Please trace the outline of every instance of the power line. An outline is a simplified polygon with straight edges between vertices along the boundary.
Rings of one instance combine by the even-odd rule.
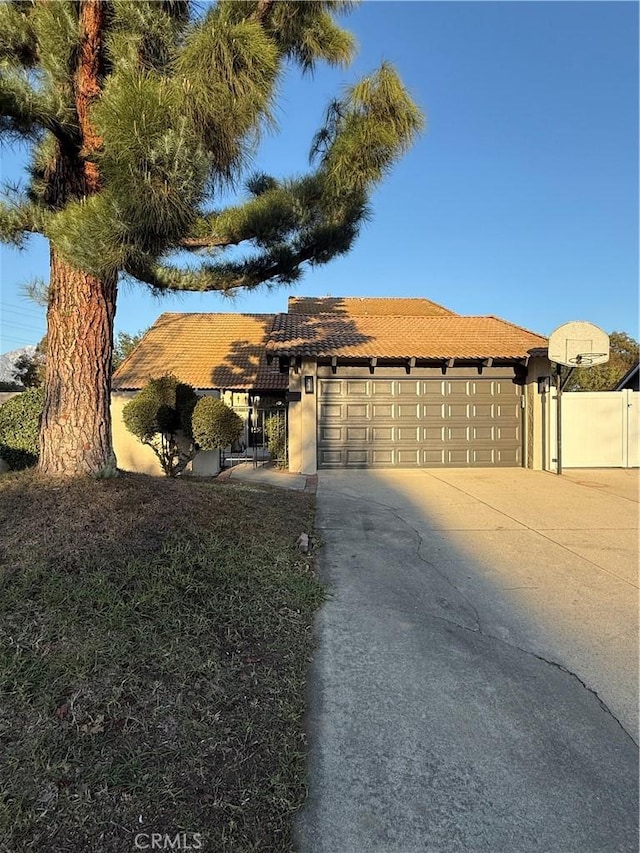
[[[25,347],[31,347],[36,345],[34,344],[25,344],[24,338],[13,338],[8,335],[0,335],[0,340],[3,346],[5,341],[7,341],[12,344],[17,344],[16,349],[22,349]]]
[[[42,326],[38,326],[17,322],[12,321],[4,324],[10,329],[19,329],[37,333],[41,333],[46,327],[44,324]]]
[[[42,309],[35,308],[30,310],[28,309],[24,309],[5,304],[0,303],[0,312],[4,312],[4,311],[21,315],[32,317],[39,313]]]
[[[39,317],[35,315],[30,315],[14,313],[10,314],[3,311],[0,314],[12,322],[23,322],[27,321],[38,322],[45,322],[47,318],[43,317]]]

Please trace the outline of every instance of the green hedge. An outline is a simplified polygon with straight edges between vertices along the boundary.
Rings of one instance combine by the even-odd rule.
[[[39,436],[40,420],[44,405],[44,392],[42,388],[33,388],[17,395],[0,406],[0,457],[6,461],[11,469],[18,470],[33,466],[37,463],[39,455]]]
[[[236,413],[221,400],[213,397],[202,397],[195,406],[192,418],[192,427],[194,439],[202,450],[212,450],[231,446],[239,438],[243,431],[244,425],[240,416]]]
[[[267,440],[267,447],[272,460],[276,461],[279,468],[286,468],[288,465],[288,453],[286,423],[284,412],[269,414],[265,419],[264,427]]]

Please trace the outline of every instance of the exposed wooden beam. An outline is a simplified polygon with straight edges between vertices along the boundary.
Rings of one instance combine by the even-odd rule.
[[[369,368],[369,372],[373,375],[376,365],[377,367],[377,357],[374,357],[370,358]]]
[[[455,358],[449,358],[447,362],[447,367],[452,369],[455,363]]]
[[[484,362],[484,366],[488,367],[489,368],[493,366],[493,361],[494,361],[493,357],[488,357]]]
[[[336,374],[337,372],[337,358],[338,357],[334,356],[331,359],[331,366],[332,374]]]
[[[410,374],[411,370],[415,367],[416,361],[416,357],[412,357],[408,359],[405,369],[407,374]]]

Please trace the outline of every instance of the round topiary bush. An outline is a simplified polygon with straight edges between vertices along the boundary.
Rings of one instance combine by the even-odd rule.
[[[39,456],[39,437],[40,421],[44,405],[44,392],[42,388],[33,388],[11,398],[0,407],[0,458],[4,459],[12,470],[17,470],[27,468],[36,464]]]
[[[213,450],[230,446],[239,438],[243,431],[244,424],[240,416],[236,413],[222,401],[214,397],[201,397],[193,410],[192,421],[193,438],[201,450]]]
[[[144,444],[148,445],[156,455],[166,476],[175,476],[182,472],[197,451],[192,439],[191,417],[198,398],[192,386],[181,382],[174,375],[168,374],[151,380],[123,408],[122,416],[126,428]]]

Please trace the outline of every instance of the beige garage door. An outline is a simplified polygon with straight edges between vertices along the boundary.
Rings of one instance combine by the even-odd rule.
[[[522,455],[521,420],[521,388],[509,379],[443,379],[318,379],[318,464],[320,468],[515,466],[520,466]]]

